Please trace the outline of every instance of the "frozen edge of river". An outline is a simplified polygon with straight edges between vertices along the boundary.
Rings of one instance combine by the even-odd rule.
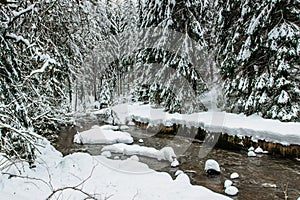
[[[267,142],[279,143],[283,145],[288,145],[293,144],[300,145],[300,123],[294,122],[282,122],[278,120],[265,119],[257,115],[246,116],[243,114],[237,114],[222,112],[213,112],[213,111],[188,114],[181,114],[177,113],[171,114],[166,112],[161,108],[158,109],[148,104],[146,105],[139,103],[129,104],[121,104],[111,107],[118,116],[119,120],[123,125],[129,121],[135,120],[144,123],[148,123],[149,126],[162,124],[166,126],[172,126],[173,124],[199,127],[209,132],[221,132],[236,136],[242,137],[246,136],[251,137],[253,141],[264,140]],[[93,113],[97,115],[102,112],[101,110]]]

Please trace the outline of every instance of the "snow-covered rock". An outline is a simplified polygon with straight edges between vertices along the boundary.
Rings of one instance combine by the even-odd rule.
[[[103,151],[101,154],[101,155],[106,157],[109,158],[112,156],[111,152],[109,151]]]
[[[120,130],[128,130],[129,128],[130,127],[126,125],[122,125],[121,127],[120,125]]]
[[[128,159],[136,161],[140,161],[139,160],[138,156],[134,155],[133,155]]]
[[[108,144],[121,143],[125,143],[129,144],[133,143],[133,139],[129,133],[120,131],[114,131],[115,127],[116,126],[107,125],[103,125],[105,126],[94,126],[90,129],[89,130],[78,133],[74,136],[74,142],[80,144]]]
[[[121,143],[117,143],[119,144],[108,145],[102,148],[101,151],[109,151],[115,153],[120,153],[126,155],[139,155],[148,157],[153,158],[155,158],[159,160],[166,160],[170,162],[173,162],[176,157],[176,156],[173,149],[170,147],[165,147],[160,150],[154,149],[156,148],[141,146],[136,144],[130,145],[125,144]]]
[[[254,151],[256,153],[263,153],[264,152],[262,148],[258,146]]]
[[[264,154],[268,154],[269,152],[264,150],[263,153]]]
[[[253,146],[252,146],[247,150],[250,151],[254,151],[255,150]]]
[[[177,170],[175,173],[175,176],[178,176],[180,174],[185,173],[181,170]]]
[[[249,151],[247,155],[249,156],[247,157],[256,157],[256,153],[252,151]]]
[[[224,188],[228,188],[228,187],[232,186],[233,182],[230,180],[225,180],[224,184]]]
[[[129,123],[128,121],[128,126],[135,126],[135,123],[131,121]]]
[[[220,173],[220,167],[217,161],[213,160],[214,159],[210,159],[206,161],[205,164],[205,171],[210,174],[211,173],[218,173],[216,174]]]
[[[275,184],[267,183],[263,183],[262,186],[266,188],[277,188],[277,185]]]
[[[239,191],[238,188],[237,188],[234,186],[230,186],[225,189],[225,193],[228,195],[234,196],[238,194]]]
[[[145,141],[143,139],[139,139],[138,141],[139,143],[143,143]]]
[[[231,179],[235,179],[239,178],[239,174],[235,172],[231,174],[230,177]]]
[[[177,159],[175,158],[173,162],[171,163],[171,167],[178,167],[179,165],[179,163]]]
[[[300,196],[296,199],[299,200],[300,200]]]
[[[159,158],[157,159],[161,159],[166,160],[170,162],[173,162],[176,157],[177,157],[172,147],[166,147],[162,148],[159,152],[160,152]]]

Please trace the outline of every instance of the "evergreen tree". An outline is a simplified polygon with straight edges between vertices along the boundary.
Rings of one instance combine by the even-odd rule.
[[[300,62],[299,57],[299,1],[258,1],[254,2],[246,0],[241,1],[219,1],[218,7],[219,15],[217,27],[220,34],[218,36],[218,43],[220,47],[218,58],[224,82],[224,88],[227,99],[227,104],[226,109],[235,112],[243,112],[247,114],[259,113],[263,117],[278,119],[286,121],[299,121],[299,74],[299,66]]]

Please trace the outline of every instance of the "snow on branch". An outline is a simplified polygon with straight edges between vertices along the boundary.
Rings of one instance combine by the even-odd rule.
[[[21,15],[30,11],[34,8],[35,4],[33,4],[31,5],[26,8],[22,10],[17,12],[15,11],[13,11],[13,14],[15,18],[20,16]]]
[[[31,76],[37,73],[41,73],[45,72],[46,68],[50,65],[48,64],[60,65],[56,60],[52,58],[47,54],[42,54],[38,53],[38,56],[35,58],[40,58],[40,60],[44,61],[44,63],[41,68],[37,69],[32,71],[29,76]]]
[[[28,46],[30,46],[30,44],[29,40],[24,38],[23,36],[19,36],[13,33],[8,33],[10,34],[6,34],[6,37],[8,37],[12,39],[15,39],[17,43],[18,42],[21,41],[22,42]]]

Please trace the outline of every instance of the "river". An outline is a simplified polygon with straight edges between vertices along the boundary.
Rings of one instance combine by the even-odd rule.
[[[179,168],[171,168],[169,163],[145,157],[139,156],[140,161],[147,164],[150,168],[168,173],[174,178],[175,172],[179,169],[186,172],[190,178],[192,184],[204,186],[216,192],[224,194],[223,182],[230,177],[231,172],[236,172],[240,175],[239,179],[233,180],[234,184],[239,190],[239,194],[232,198],[236,200],[253,200],[251,199],[268,200],[285,199],[285,191],[289,199],[295,200],[300,194],[300,161],[288,159],[276,156],[263,154],[253,158],[248,157],[246,151],[230,151],[217,148],[213,148],[205,157],[199,156],[199,152],[203,146],[203,142],[190,138],[158,134],[151,134],[143,129],[132,126],[127,130],[134,137],[135,143],[146,146],[160,149],[166,146],[173,147],[180,163]],[[73,137],[77,130],[80,131],[85,130],[95,124],[95,122],[85,124],[82,128],[69,128],[61,132],[54,146],[65,155],[75,152],[87,152],[92,155],[100,155],[103,145],[79,145],[73,143]],[[220,164],[221,170],[221,175],[213,176],[206,176],[204,169],[204,164],[207,159],[214,159]],[[114,154],[120,158],[124,160],[127,156]],[[143,144],[137,141],[142,138]]]

